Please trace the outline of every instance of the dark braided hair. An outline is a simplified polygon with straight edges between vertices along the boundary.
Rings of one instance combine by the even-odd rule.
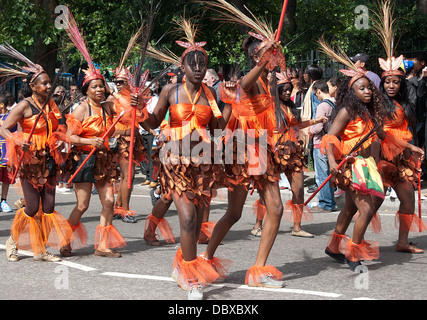
[[[359,100],[354,92],[353,86],[349,88],[350,79],[348,78],[342,82],[338,90],[336,106],[333,118],[342,108],[346,109],[350,117],[350,121],[359,117],[366,121],[372,121],[374,124],[383,123],[387,113],[383,99],[381,94],[371,80],[366,78],[369,82],[370,88],[372,92],[372,100],[366,105]]]

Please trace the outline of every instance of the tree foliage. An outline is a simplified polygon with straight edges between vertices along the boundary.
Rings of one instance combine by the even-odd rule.
[[[290,7],[295,9],[295,15],[292,8],[288,13],[281,39],[285,46],[286,59],[291,63],[301,60],[310,52],[317,49],[316,41],[322,34],[335,44],[339,44],[350,54],[365,51],[382,54],[381,46],[370,28],[360,30],[355,27],[356,14],[355,9],[357,5],[365,5],[371,9],[375,8],[377,0],[367,0],[353,1],[347,0],[289,0]],[[116,67],[130,37],[147,18],[147,8],[149,0],[127,0],[123,1],[101,0],[69,0],[67,4],[85,35],[93,60],[104,68]],[[153,31],[151,42],[160,47],[166,47],[180,55],[182,50],[175,42],[180,36],[176,30],[174,19],[184,15],[188,18],[192,18],[198,26],[198,39],[208,41],[206,48],[209,56],[211,66],[227,63],[237,62],[244,68],[246,60],[241,49],[242,40],[247,36],[246,30],[231,24],[223,25],[213,18],[212,12],[206,12],[201,4],[190,0],[174,1],[163,0]],[[59,53],[58,58],[54,54],[53,65],[64,59],[71,65],[81,63],[81,56],[71,47],[64,31],[54,27],[55,16],[52,6],[57,4],[58,0],[2,0],[0,6],[0,42],[6,41],[31,58],[37,46],[55,44]],[[417,7],[421,1],[396,0],[396,16],[400,17],[397,28],[402,31],[399,48],[403,51],[413,48],[420,50],[427,50],[425,32],[419,32],[427,29],[427,18]],[[231,0],[234,4],[243,9],[245,5],[257,16],[264,17],[276,28],[280,15],[283,0]],[[146,58],[145,67],[155,71],[163,68],[161,63]]]

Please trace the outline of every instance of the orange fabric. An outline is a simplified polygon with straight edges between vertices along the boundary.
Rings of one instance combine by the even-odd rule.
[[[77,226],[70,225],[73,231],[73,236],[70,240],[70,244],[72,249],[79,249],[84,247],[87,245],[88,235],[86,227],[80,222],[79,222]]]
[[[385,139],[381,143],[381,149],[384,156],[387,160],[392,160],[396,156],[403,152],[407,144],[412,140],[412,134],[408,128],[408,122],[406,118],[405,112],[403,108],[400,104],[395,101],[396,109],[395,114],[395,118],[391,119],[387,118],[387,120],[383,128],[387,135]]]
[[[395,219],[395,226],[401,230],[406,231],[415,232],[419,232],[426,231],[427,227],[423,220],[417,215],[415,214],[402,214],[398,211],[396,214]]]
[[[105,226],[106,227],[99,225],[96,227],[95,242],[94,247],[97,250],[101,243],[104,247],[111,248],[121,248],[125,246],[126,246],[126,244],[125,240],[119,232],[113,225]]]
[[[356,262],[357,261],[364,260],[368,261],[370,260],[374,260],[379,258],[379,246],[378,242],[361,240],[363,241],[359,244],[354,244],[351,238],[341,250],[343,250],[345,255],[348,260]]]
[[[181,140],[196,130],[205,142],[210,142],[210,137],[206,129],[206,128],[210,121],[212,114],[217,118],[223,117],[221,113],[212,94],[207,86],[203,84],[193,100],[191,98],[184,81],[184,88],[186,91],[190,103],[181,103],[173,105],[169,107],[169,127],[162,129],[167,133],[165,134],[173,140]],[[210,105],[206,105],[196,104],[203,90]]]
[[[339,248],[343,247],[342,242],[344,243],[344,244],[348,242],[350,238],[347,235],[343,234],[339,234],[334,231],[333,231],[330,236],[328,240],[327,250],[328,248],[329,252],[336,253],[341,253],[341,249]]]
[[[232,107],[232,113],[226,127],[228,130],[225,138],[226,142],[235,131],[241,129],[245,134],[251,129],[251,138],[257,138],[261,136],[262,130],[266,130],[268,137],[267,142],[274,147],[277,140],[277,135],[275,113],[273,101],[269,89],[259,77],[265,93],[256,95],[255,97],[250,97],[238,84],[237,86],[235,95],[229,96],[226,99]],[[225,96],[225,92],[219,95],[221,96]]]
[[[105,132],[110,128],[113,122],[113,118],[106,114],[106,123],[105,125],[103,116],[100,111],[98,114],[90,116],[86,118],[81,122],[71,115],[67,119],[67,124],[74,135],[78,135],[83,138],[89,138],[102,137]],[[93,146],[87,145],[83,146],[78,146],[77,149],[81,151],[91,151]],[[104,146],[109,149],[108,139],[105,139]],[[114,129],[110,132],[110,136],[112,136],[114,132]],[[98,112],[98,109],[92,108],[93,109]]]
[[[40,226],[43,237],[46,245],[59,250],[62,247],[69,243],[70,239],[72,241],[74,237],[73,235],[73,231],[68,222],[60,213],[55,211],[52,213],[48,214],[40,212]]]
[[[70,146],[71,144],[69,139],[67,135],[66,134],[66,130],[67,130],[65,125],[59,125],[57,130],[51,134],[48,140],[48,144],[50,152],[50,153],[53,157],[56,163],[59,165],[63,164],[67,158],[71,150]],[[62,152],[64,146],[58,142],[63,142],[67,144],[68,144],[67,152]]]
[[[322,137],[322,139],[319,148],[321,153],[324,155],[326,154],[326,150],[329,148],[329,144],[332,144],[332,152],[336,160],[341,159],[343,155],[342,147],[341,142],[336,136],[332,135],[327,135],[327,134]]]
[[[286,221],[300,223],[302,220],[307,221],[311,221],[313,220],[313,216],[311,212],[307,207],[302,204],[295,204],[290,200],[288,200],[285,205],[282,218]]]
[[[327,135],[323,136],[320,146],[320,150],[324,155],[329,143],[333,145],[333,153],[335,159],[340,159],[344,155],[348,155],[355,145],[362,139],[371,131],[373,127],[373,123],[369,120],[366,124],[363,119],[359,117],[349,122],[347,125],[339,135],[341,141],[335,136],[331,135]],[[376,137],[375,135],[363,143],[362,147],[366,149],[375,141]]]
[[[47,145],[47,139],[51,136],[52,132],[57,131],[59,123],[58,121],[62,116],[55,102],[50,99],[47,105],[45,110],[42,110],[46,116],[41,115],[38,120],[34,132],[31,139],[32,146],[30,147],[30,151],[37,150],[45,149]],[[20,120],[19,123],[22,129],[24,139],[27,140],[38,115],[34,115],[30,117]],[[42,106],[38,105],[37,99],[33,98],[34,102],[36,103],[38,108],[41,110]],[[46,123],[45,116],[47,121]]]
[[[253,204],[253,212],[255,216],[256,214],[257,220],[263,220],[266,214],[266,206],[261,203],[259,199]]]
[[[349,122],[343,131],[340,135],[341,141],[342,154],[347,155],[356,144],[373,129],[373,124],[370,120],[366,123],[363,119],[359,117]],[[371,143],[375,141],[376,137],[374,136],[369,139],[363,143],[363,148],[368,148],[371,144]]]
[[[192,281],[197,281],[198,284],[207,285],[214,282],[218,279],[219,275],[213,267],[207,260],[200,256],[193,260],[189,261],[184,260],[181,247],[177,251],[174,260],[173,267],[178,268],[185,282],[189,283]]]
[[[201,227],[200,233],[203,234],[209,238],[211,237],[213,230],[216,224],[216,221],[209,221],[205,222],[202,222]]]
[[[26,208],[22,208],[17,210],[15,217],[12,224],[11,231],[12,236],[17,245],[17,248],[21,250],[28,250],[32,251],[35,256],[45,252],[44,242],[42,234],[37,221],[34,217],[30,217],[25,214],[24,209]]]
[[[283,276],[281,272],[273,266],[271,265],[267,265],[265,266],[253,266],[248,269],[246,275],[245,280],[245,284],[249,284],[249,279],[252,278],[252,282],[256,284],[259,284],[259,277],[265,274],[271,274],[273,279],[279,281],[283,280]]]
[[[133,108],[131,105],[131,96],[132,92],[131,92],[129,87],[124,87],[120,93],[114,95],[116,99],[114,102],[116,110],[116,114],[113,119],[114,121],[123,110],[125,113],[118,123],[116,125],[116,130],[127,131],[125,130],[131,129],[132,125],[132,112],[126,112]],[[141,114],[137,109],[136,116],[136,120],[134,125],[137,130],[139,127],[139,123],[146,120],[146,114],[141,115]]]
[[[175,237],[173,233],[172,229],[169,224],[165,218],[158,219],[151,214],[150,214],[146,217],[145,224],[145,230],[146,230],[151,227],[151,234],[155,234],[160,237],[164,239],[167,243],[175,243]]]
[[[297,129],[298,124],[298,120],[296,116],[294,115],[289,107],[282,104],[281,107],[288,127],[286,128],[285,129],[283,136],[283,141],[289,141],[297,142],[297,136],[298,136],[297,132],[298,128]]]
[[[220,258],[214,257],[210,260],[205,259],[204,257],[204,253],[203,252],[200,256],[206,260],[214,269],[218,274],[219,275],[219,279],[224,280],[226,277],[228,273],[228,267],[231,263],[231,261],[227,259]]]

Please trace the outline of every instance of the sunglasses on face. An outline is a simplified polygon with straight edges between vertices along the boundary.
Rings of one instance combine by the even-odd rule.
[[[125,81],[123,80],[119,80],[114,82],[119,85],[124,85],[125,83]]]

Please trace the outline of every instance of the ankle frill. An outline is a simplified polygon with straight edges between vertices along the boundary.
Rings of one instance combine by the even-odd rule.
[[[205,286],[216,281],[220,276],[208,259],[207,260],[201,256],[197,256],[197,258],[193,260],[189,261],[184,260],[181,247],[177,251],[174,259],[173,268],[178,268],[181,275],[184,280],[187,284],[192,281],[197,281],[197,283]]]
[[[145,232],[149,231],[150,234],[155,235],[162,239],[163,239],[168,243],[175,243],[175,237],[172,231],[172,229],[166,219],[164,218],[159,219],[155,217],[150,213],[146,218],[145,223]]]
[[[231,264],[231,261],[227,259],[222,258],[214,257],[210,259],[205,258],[205,253],[202,253],[200,256],[210,264],[218,274],[219,275],[218,280],[222,280],[225,279],[228,273],[228,268]]]
[[[257,219],[258,220],[262,220],[265,218],[266,212],[266,206],[260,202],[259,198],[253,205],[253,212]]]
[[[403,214],[398,211],[397,212],[395,218],[395,227],[403,231],[418,232],[426,231],[427,227],[423,220],[417,215],[415,213],[413,214]]]
[[[126,241],[116,228],[112,225],[104,226],[98,225],[96,228],[94,249],[98,250],[101,246],[101,248],[122,248],[126,245]]]
[[[25,207],[17,210],[11,227],[11,234],[16,243],[17,248],[21,250],[25,250],[32,251],[35,256],[39,255],[45,252],[45,248],[44,239],[38,222],[35,217],[31,217],[26,215],[24,211]]]
[[[345,255],[346,259],[354,262],[362,260],[368,261],[375,260],[379,258],[379,246],[378,242],[362,240],[363,241],[359,244],[354,243],[351,238],[344,247],[342,247],[344,255]]]
[[[73,231],[73,235],[74,235],[73,239],[70,239],[70,244],[72,249],[79,249],[84,247],[87,246],[88,235],[87,230],[83,223],[79,222],[76,226],[70,225]]]
[[[327,248],[329,252],[334,253],[342,253],[342,249],[340,248],[345,247],[345,246],[350,239],[346,234],[339,234],[334,231],[333,231],[330,236],[328,242]]]
[[[295,204],[290,200],[288,200],[285,205],[284,209],[283,216],[282,218],[286,221],[293,223],[301,223],[301,221],[311,221],[313,220],[313,216],[311,212],[308,207],[303,204]]]
[[[260,283],[260,277],[263,275],[267,275],[271,276],[274,280],[281,281],[283,280],[283,276],[281,272],[278,269],[271,265],[259,266],[254,265],[249,268],[246,273],[245,280],[245,284],[249,284],[249,279],[252,279],[253,283],[258,284]]]
[[[69,243],[74,240],[74,236],[73,231],[67,219],[58,212],[54,211],[53,213],[46,214],[48,213],[39,212],[38,214],[40,221],[40,227],[41,231],[44,241],[45,245],[59,250],[61,248]]]

